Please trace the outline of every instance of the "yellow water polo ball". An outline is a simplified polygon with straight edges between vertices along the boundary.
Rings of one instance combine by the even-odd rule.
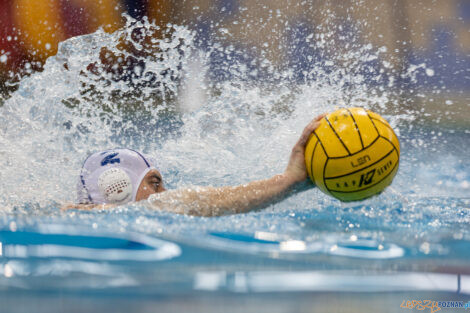
[[[320,125],[311,136],[306,146],[305,155],[306,168],[309,176],[316,186],[325,193],[343,201],[355,201],[365,199],[381,192],[391,183],[398,170],[400,151],[399,141],[393,130],[387,121],[379,115],[363,108],[343,108],[329,114],[320,121]]]

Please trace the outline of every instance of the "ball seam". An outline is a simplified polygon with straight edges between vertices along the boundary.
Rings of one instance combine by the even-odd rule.
[[[348,108],[347,110],[346,108],[347,111],[350,115],[353,121],[356,128],[357,133],[358,133],[362,148],[362,150],[364,150],[364,146],[360,130],[355,120],[353,115]]]
[[[351,153],[343,141],[337,133],[333,126],[331,124],[327,117],[325,117],[325,119],[330,127],[333,131],[336,136],[343,146],[347,152],[350,157]]]

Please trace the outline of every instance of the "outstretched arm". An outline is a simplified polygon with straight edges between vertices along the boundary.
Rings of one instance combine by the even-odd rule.
[[[264,180],[255,181],[245,184],[237,186],[213,187],[200,187],[185,189],[173,190],[151,195],[148,199],[149,207],[182,214],[186,214],[202,216],[217,216],[227,214],[244,213],[281,199],[295,192],[294,186],[304,182],[307,178],[307,174],[304,157],[305,147],[310,136],[315,129],[319,126],[319,122],[325,115],[320,115],[309,123],[305,128],[297,143],[293,147],[287,167],[283,173]]]

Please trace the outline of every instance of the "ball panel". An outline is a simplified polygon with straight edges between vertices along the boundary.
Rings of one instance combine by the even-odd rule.
[[[319,144],[317,137],[313,134],[312,134],[309,139],[306,146],[304,156],[305,154],[305,162],[307,171],[310,178],[312,178],[312,172],[311,167],[313,159],[315,149],[316,149],[318,144]]]
[[[368,147],[374,140],[376,140],[379,135],[378,131],[377,131],[367,113],[367,111],[362,108],[350,108],[349,110],[352,114],[356,123],[362,142],[364,147]]]
[[[367,110],[367,112],[371,119],[375,119],[378,120],[383,123],[387,125],[389,126],[387,127],[390,127],[389,123],[381,116],[378,114],[369,110]]]
[[[313,175],[310,177],[311,179],[318,188],[320,188],[323,192],[328,193],[328,191],[326,187],[323,179],[324,175],[324,168],[326,164],[328,159],[325,152],[323,147],[320,142],[319,142],[317,146],[317,149],[315,149],[315,153],[313,156],[313,162],[311,165],[311,171]]]
[[[357,130],[357,126],[350,112],[346,109],[341,109],[330,114],[326,116],[327,121],[329,121],[331,127],[337,136],[342,142],[346,147],[348,154],[352,154],[360,151],[363,147],[361,138]]]
[[[388,123],[385,122],[385,123],[380,120],[378,120],[374,118],[372,118],[372,120],[376,127],[380,135],[381,136],[385,139],[392,143],[395,148],[396,148],[399,153],[400,151],[400,147],[398,139],[393,130]]]
[[[399,156],[397,151],[393,148],[390,152],[379,161],[371,165],[353,173],[339,177],[333,178],[325,179],[326,187],[331,194],[340,194],[339,199],[349,201],[353,197],[360,200],[361,194],[368,194],[360,192],[370,189],[376,193],[378,187],[383,186],[379,184],[384,180],[390,179],[391,182],[390,174],[396,169],[399,161]]]
[[[326,154],[330,157],[336,157],[347,156],[348,152],[337,136],[324,118],[321,119],[319,127],[314,131],[320,141],[323,145]]]
[[[327,166],[325,170],[325,178],[328,179],[351,174],[362,170],[365,168],[372,166],[381,160],[394,149],[391,143],[381,137],[377,137],[377,140],[367,148],[353,155],[340,158],[330,158]]]

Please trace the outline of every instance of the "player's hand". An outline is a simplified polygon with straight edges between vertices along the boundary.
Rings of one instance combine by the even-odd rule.
[[[307,172],[305,162],[305,158],[304,154],[306,145],[311,134],[317,129],[320,124],[321,119],[326,116],[326,114],[322,114],[313,119],[304,129],[299,139],[292,149],[289,162],[285,171],[284,170],[284,175],[290,180],[295,183],[305,181],[307,178]]]

